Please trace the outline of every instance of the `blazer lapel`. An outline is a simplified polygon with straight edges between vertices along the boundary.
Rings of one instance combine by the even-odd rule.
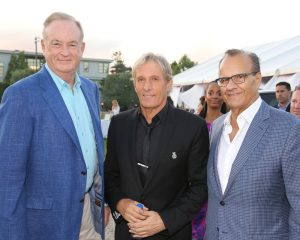
[[[142,193],[142,191],[143,187],[141,182],[137,166],[136,153],[136,132],[138,120],[137,114],[138,116],[138,108],[134,110],[130,116],[129,124],[128,129],[129,129],[128,138],[128,145],[129,161],[131,165],[128,169],[132,169],[133,172],[132,173],[136,179],[136,182]]]
[[[265,103],[263,101],[262,104],[258,112],[254,118],[248,130],[240,149],[232,166],[232,167],[228,182],[224,195],[227,193],[237,175],[249,158],[249,157],[253,151],[255,151],[256,146],[257,146],[265,132],[268,127],[267,121],[263,121],[268,118],[269,118],[269,110]]]
[[[212,165],[213,171],[213,177],[215,181],[216,184],[214,184],[216,190],[221,197],[222,193],[220,181],[218,173],[217,162],[218,164],[218,149],[221,136],[221,135],[223,131],[223,123],[225,118],[225,114],[220,120],[214,123],[212,128],[211,143],[212,143],[211,146],[210,153],[211,151],[210,157],[214,159],[211,159],[213,166]]]
[[[78,137],[71,117],[66,106],[60,93],[50,75],[45,68],[44,66],[40,72],[39,81],[40,79],[40,87],[44,90],[43,92],[43,96],[45,100],[48,104],[56,117],[72,140],[76,146],[79,152],[82,154],[82,153]]]

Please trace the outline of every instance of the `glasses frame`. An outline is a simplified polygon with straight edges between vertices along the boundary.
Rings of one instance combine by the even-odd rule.
[[[245,73],[241,73],[233,75],[230,77],[222,77],[215,80],[220,87],[226,87],[228,84],[231,79],[233,83],[237,84],[241,84],[245,82],[247,77],[250,75],[256,76],[255,75],[260,72],[258,71],[253,71],[255,72]],[[243,80],[241,81],[236,79],[241,79],[241,75]],[[226,82],[226,84],[220,82],[222,81],[222,80]],[[236,77],[240,76],[239,77],[239,78]]]

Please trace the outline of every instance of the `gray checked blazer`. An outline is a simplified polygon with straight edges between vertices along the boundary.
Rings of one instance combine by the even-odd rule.
[[[212,128],[211,141],[211,149],[208,164],[208,203],[206,239],[213,240],[248,240],[252,239],[263,240],[300,240],[300,121],[290,114],[273,108],[263,102],[259,109],[250,126],[232,167],[226,190],[222,194],[217,168],[218,145],[223,128],[225,115],[216,120]]]

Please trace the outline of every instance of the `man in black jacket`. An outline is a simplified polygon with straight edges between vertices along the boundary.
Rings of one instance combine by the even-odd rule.
[[[135,64],[133,68],[133,75],[135,90],[139,99],[140,107],[117,115],[112,118],[109,130],[106,160],[105,165],[105,176],[106,196],[114,218],[116,222],[115,239],[119,240],[135,238],[160,239],[169,239],[176,240],[191,239],[191,221],[207,198],[206,171],[209,144],[207,127],[204,120],[190,113],[177,109],[167,101],[167,97],[172,87],[172,69],[164,57],[150,53],[142,56]]]

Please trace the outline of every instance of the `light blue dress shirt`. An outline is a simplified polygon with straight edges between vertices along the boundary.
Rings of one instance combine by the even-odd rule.
[[[98,161],[97,154],[94,130],[91,117],[88,106],[85,99],[84,95],[81,89],[81,81],[77,73],[76,73],[73,91],[71,89],[70,85],[59,77],[45,64],[46,69],[47,69],[55,83],[62,97],[70,115],[72,119],[80,144],[87,170],[87,174],[86,191],[89,190],[93,183],[93,179],[97,169],[97,165]]]

